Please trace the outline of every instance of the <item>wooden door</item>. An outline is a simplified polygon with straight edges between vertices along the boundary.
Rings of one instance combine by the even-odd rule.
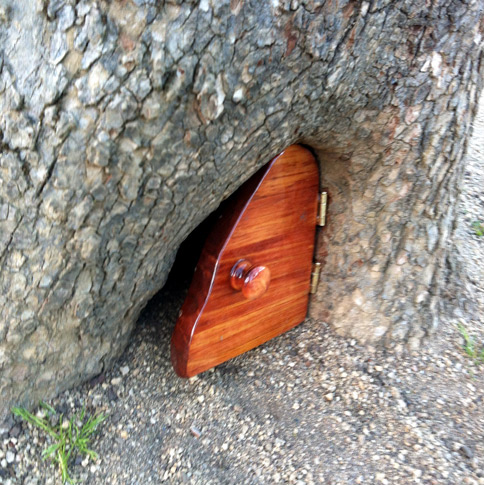
[[[173,367],[180,377],[191,377],[259,345],[301,323],[306,317],[308,303],[317,214],[319,179],[318,166],[311,152],[301,146],[295,145],[288,148],[264,167],[240,188],[225,208],[206,242],[173,333],[171,351]]]

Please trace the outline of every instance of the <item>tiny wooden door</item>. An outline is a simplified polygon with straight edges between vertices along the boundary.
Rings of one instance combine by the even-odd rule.
[[[207,239],[173,333],[171,349],[172,363],[177,374],[182,377],[191,377],[259,345],[301,323],[306,318],[309,293],[318,203],[319,171],[313,155],[305,148],[295,145],[288,148],[247,181],[231,199]]]

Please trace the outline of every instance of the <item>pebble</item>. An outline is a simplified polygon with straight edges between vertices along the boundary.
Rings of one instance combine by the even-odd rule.
[[[129,366],[124,366],[120,368],[121,374],[124,376],[126,376],[129,372],[130,371]]]
[[[11,464],[12,463],[15,461],[15,453],[14,453],[11,451],[7,451],[5,456],[7,463]]]
[[[472,459],[474,455],[474,454],[470,447],[464,444],[459,447],[459,452],[465,457],[469,459]]]
[[[17,424],[10,429],[9,434],[10,437],[17,438],[19,435],[21,431],[21,426]]]
[[[201,435],[202,434],[201,432],[196,426],[192,425],[190,428],[190,431],[193,436],[198,439]]]

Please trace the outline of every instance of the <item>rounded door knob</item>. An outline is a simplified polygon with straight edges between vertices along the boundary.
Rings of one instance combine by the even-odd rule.
[[[243,296],[247,299],[251,300],[260,297],[265,293],[269,286],[271,275],[270,270],[264,266],[254,266],[249,260],[241,259],[235,263],[230,273],[230,283],[233,289],[238,291],[242,291]]]

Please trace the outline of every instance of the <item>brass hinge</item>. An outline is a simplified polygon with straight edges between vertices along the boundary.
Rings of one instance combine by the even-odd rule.
[[[326,222],[327,197],[327,192],[321,192],[319,202],[319,207],[318,211],[317,224],[320,226],[325,226]]]
[[[321,263],[319,262],[314,262],[312,268],[311,278],[310,289],[310,294],[315,294],[317,290],[317,288],[319,281],[321,269]]]

